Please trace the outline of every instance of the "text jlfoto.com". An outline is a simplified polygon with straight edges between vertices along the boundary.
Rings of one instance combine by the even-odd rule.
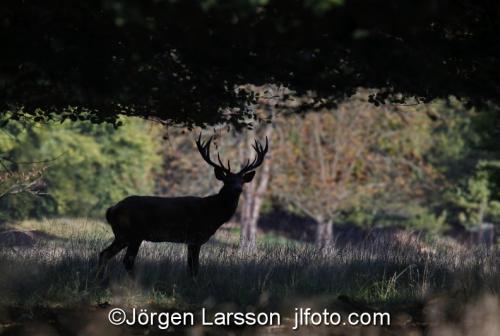
[[[251,312],[217,312],[210,315],[204,307],[198,316],[192,312],[157,312],[134,308],[127,313],[124,309],[118,308],[113,308],[108,315],[109,322],[115,325],[126,325],[155,326],[163,330],[176,326],[183,327],[189,327],[197,324],[205,326],[282,326],[282,320],[281,314],[277,312],[261,312],[257,313]],[[302,326],[306,326],[373,325],[390,325],[390,314],[385,312],[359,313],[351,313],[344,316],[337,312],[330,312],[326,309],[319,311],[314,311],[310,308],[294,308],[293,319],[286,319],[291,321],[290,325],[294,331]]]

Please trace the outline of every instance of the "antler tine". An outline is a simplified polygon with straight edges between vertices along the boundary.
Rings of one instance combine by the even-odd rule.
[[[210,146],[214,136],[210,137],[204,144],[201,140],[201,132],[196,142],[197,147],[203,159],[210,165],[214,167],[219,168],[228,173],[230,172],[230,168],[228,169],[223,165],[219,153],[217,154],[220,165],[218,165],[211,160],[210,155]]]
[[[268,139],[266,135],[266,143],[265,147],[261,146],[263,145],[255,139],[255,144],[252,145],[252,148],[256,151],[257,155],[256,156],[252,161],[250,164],[250,160],[247,160],[247,163],[242,168],[239,174],[243,174],[253,170],[255,169],[262,164],[263,161],[268,150]]]
[[[228,168],[225,167],[222,161],[219,153],[217,154],[219,165],[220,163],[221,168],[227,171],[228,172],[230,172],[230,168],[229,159],[228,162]]]
[[[268,138],[266,135],[265,140],[266,138],[266,143],[264,151],[266,154],[268,150],[268,144],[269,146],[268,142]]]
[[[265,148],[263,147],[261,143],[256,141],[256,148],[254,147],[257,152],[262,155],[265,155],[267,153],[268,147],[268,139],[266,135],[266,143]]]
[[[202,142],[201,139],[201,133],[200,135],[197,142],[196,143],[199,151],[202,156],[209,164],[213,164],[213,163],[210,158],[209,153],[209,151],[211,143],[213,137],[209,138],[206,142]]]
[[[201,142],[201,134],[200,132],[198,139],[196,140],[196,144],[199,151],[202,149]]]
[[[242,170],[250,164],[250,159],[247,159],[246,163],[242,164],[241,168]]]
[[[265,148],[263,147],[261,143],[256,140],[255,139],[255,144],[251,146],[258,152],[263,153],[267,152],[268,148],[268,139],[266,135],[266,143]]]

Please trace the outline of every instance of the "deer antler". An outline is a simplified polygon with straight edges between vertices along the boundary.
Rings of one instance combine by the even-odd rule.
[[[228,159],[228,168],[226,168],[222,162],[219,152],[217,155],[218,160],[219,164],[214,163],[211,159],[210,156],[210,146],[214,136],[210,137],[204,144],[201,140],[201,134],[200,132],[198,139],[196,140],[196,144],[199,151],[203,159],[210,165],[216,168],[223,170],[227,175],[228,172],[229,174],[231,169],[230,164]]]
[[[256,140],[254,145],[252,145],[253,149],[256,151],[257,155],[251,163],[250,164],[250,160],[247,160],[246,164],[244,165],[238,174],[242,175],[256,169],[256,168],[262,164],[265,156],[268,150],[268,139],[266,135],[266,140],[265,147],[263,147],[261,143]]]

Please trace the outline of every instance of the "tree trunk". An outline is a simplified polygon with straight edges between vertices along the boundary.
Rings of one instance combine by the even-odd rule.
[[[256,225],[252,216],[254,204],[255,184],[251,183],[246,186],[243,195],[243,199],[241,215],[240,222],[241,226],[240,241],[240,245],[239,249],[242,251],[252,251],[255,249],[256,241]]]
[[[266,193],[270,176],[271,164],[270,158],[267,158],[263,163],[252,182],[245,186],[245,190],[243,194],[243,199],[240,224],[241,224],[240,245],[240,251],[251,252],[255,251],[256,247],[256,238],[257,224],[260,214],[261,207]],[[264,136],[271,138],[272,132],[272,125],[268,124],[264,132]],[[252,143],[252,139],[249,133],[247,137],[247,148],[249,148]]]
[[[331,220],[326,221],[322,219],[318,220],[317,219],[316,236],[316,245],[320,248],[328,248],[333,246],[333,221]]]

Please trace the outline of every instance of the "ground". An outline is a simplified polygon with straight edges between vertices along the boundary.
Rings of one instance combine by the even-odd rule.
[[[0,249],[0,331],[9,334],[30,334],[53,335],[109,333],[119,335],[165,333],[155,326],[141,327],[112,326],[107,320],[107,313],[116,306],[129,311],[134,307],[166,312],[193,312],[197,315],[203,307],[211,314],[226,311],[279,312],[283,318],[281,327],[200,327],[176,327],[168,330],[184,334],[292,334],[292,319],[295,307],[308,307],[318,311],[326,309],[346,315],[351,312],[390,312],[392,325],[381,327],[340,326],[304,327],[293,333],[342,334],[376,335],[465,334],[500,335],[500,322],[496,319],[500,313],[500,275],[498,250],[464,249],[434,241],[427,249],[409,239],[407,244],[385,239],[366,241],[326,250],[318,250],[312,245],[284,240],[271,235],[263,236],[256,254],[240,253],[237,248],[238,234],[234,227],[222,228],[202,250],[200,274],[194,281],[187,276],[185,247],[181,245],[145,243],[141,248],[136,264],[136,280],[129,280],[121,264],[122,253],[108,267],[109,279],[103,283],[94,280],[98,253],[111,241],[111,229],[102,222],[83,219],[53,219],[40,221],[27,221],[9,225],[12,230],[33,230],[31,243],[18,246],[3,244]]]

